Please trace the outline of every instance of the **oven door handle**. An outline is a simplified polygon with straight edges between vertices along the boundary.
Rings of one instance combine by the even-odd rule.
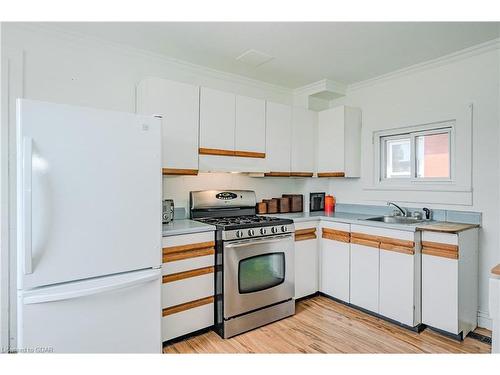
[[[280,236],[279,238],[275,238],[268,240],[250,239],[243,242],[236,242],[234,243],[224,244],[225,249],[226,248],[236,248],[251,245],[257,245],[273,243],[280,242],[292,238],[292,234],[288,235]]]

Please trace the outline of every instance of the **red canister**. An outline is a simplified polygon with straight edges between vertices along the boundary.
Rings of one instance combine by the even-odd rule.
[[[327,213],[331,213],[335,211],[335,200],[334,196],[330,195],[327,195],[325,198],[325,212]]]

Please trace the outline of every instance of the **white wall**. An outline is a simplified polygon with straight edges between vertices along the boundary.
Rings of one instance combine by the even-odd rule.
[[[480,253],[479,308],[482,317],[488,313],[488,278],[491,267],[500,261],[499,236],[500,197],[499,182],[499,50],[494,48],[483,53],[452,62],[374,81],[365,85],[360,84],[349,90],[346,97],[332,102],[331,106],[346,104],[362,108],[363,114],[362,147],[362,178],[358,180],[330,180],[330,190],[341,203],[357,203],[378,204],[382,201],[391,200],[399,200],[416,207],[425,205],[427,196],[415,195],[411,192],[382,192],[365,189],[371,185],[370,177],[373,166],[373,156],[372,133],[377,130],[421,124],[424,118],[439,122],[444,110],[458,119],[462,117],[470,102],[474,104],[473,130],[472,205],[442,204],[432,204],[430,207],[483,212],[483,221],[480,236]],[[462,202],[462,193],[447,192],[435,194],[436,202],[454,201]],[[457,159],[463,160],[471,155],[464,155],[465,150],[457,149]],[[463,122],[457,120],[456,127],[465,126]]]

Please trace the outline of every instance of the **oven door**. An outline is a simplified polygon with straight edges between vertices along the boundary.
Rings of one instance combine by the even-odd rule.
[[[283,235],[270,238],[251,239],[224,243],[224,318],[226,319],[254,310],[293,298],[294,294],[294,259],[293,248],[294,244],[292,235]]]

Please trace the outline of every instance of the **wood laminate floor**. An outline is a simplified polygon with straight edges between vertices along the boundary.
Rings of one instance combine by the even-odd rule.
[[[215,332],[211,331],[165,347],[163,353],[490,353],[491,346],[468,337],[460,343],[427,329],[420,333],[413,332],[331,300],[324,297],[318,296],[296,303],[296,315],[226,340],[219,337]]]

